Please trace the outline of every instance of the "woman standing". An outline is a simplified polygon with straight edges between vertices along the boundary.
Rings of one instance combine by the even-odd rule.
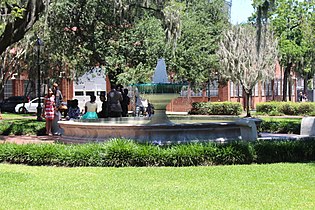
[[[43,115],[45,116],[46,122],[46,135],[52,135],[52,122],[54,118],[55,106],[55,97],[51,88],[48,89],[48,94],[45,96],[44,101],[44,108]]]

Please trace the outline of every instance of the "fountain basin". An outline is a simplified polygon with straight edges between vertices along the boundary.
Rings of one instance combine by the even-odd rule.
[[[257,131],[255,123],[250,120],[246,120],[242,119],[231,122],[220,122],[198,123],[163,124],[147,124],[147,119],[137,120],[137,123],[123,122],[118,123],[109,121],[107,122],[101,122],[100,120],[90,121],[59,121],[59,126],[63,129],[63,133],[61,141],[65,143],[77,143],[100,142],[105,142],[113,138],[123,138],[132,139],[139,142],[161,142],[161,144],[177,143],[200,142],[212,141],[223,142],[233,140],[238,140],[253,141],[257,139]]]
[[[148,100],[154,107],[155,113],[152,117],[148,123],[149,124],[172,124],[172,123],[168,118],[166,114],[166,108],[167,104],[171,102],[171,100],[176,98],[180,96],[179,94],[184,84],[159,83],[147,83],[145,84],[137,84],[133,86],[137,88],[138,95],[139,94],[144,98]]]

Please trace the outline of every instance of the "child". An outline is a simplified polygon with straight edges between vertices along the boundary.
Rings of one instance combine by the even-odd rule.
[[[55,112],[55,97],[51,88],[48,89],[48,93],[45,97],[44,102],[44,107],[43,114],[46,120],[46,135],[52,135],[52,122],[54,118]]]
[[[79,119],[80,117],[80,108],[78,106],[78,101],[79,100],[75,99],[73,100],[72,100],[69,108],[68,113],[67,119]]]

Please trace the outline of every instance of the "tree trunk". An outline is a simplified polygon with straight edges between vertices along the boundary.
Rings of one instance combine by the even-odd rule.
[[[290,74],[291,66],[292,68],[292,63],[290,63],[292,62],[288,63],[286,68],[285,68],[283,80],[283,99],[281,100],[286,101],[287,101],[287,90],[288,82],[288,78]]]
[[[307,81],[308,83],[308,74],[304,79],[304,83],[303,86],[304,84],[303,88],[303,92],[306,93],[308,92],[308,88],[307,85],[308,87]]]
[[[288,97],[289,101],[292,101],[292,79],[290,75],[289,74],[288,83]]]
[[[7,22],[5,26],[4,30],[0,37],[0,54],[2,54],[6,49],[6,48],[22,39],[26,33],[26,32],[30,30],[37,20],[38,20],[41,13],[45,8],[44,2],[41,0],[29,0],[24,4],[26,5],[25,10],[22,17],[21,18],[17,18],[11,23],[12,22]]]
[[[251,117],[249,105],[250,103],[250,97],[252,93],[252,90],[248,91],[250,92],[245,92],[246,94],[246,114],[247,112],[246,117]]]

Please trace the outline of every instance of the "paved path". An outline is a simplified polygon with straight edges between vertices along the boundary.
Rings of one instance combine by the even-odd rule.
[[[18,136],[13,136],[15,135],[10,136],[6,136],[0,135],[0,143],[3,143],[7,142],[19,144],[34,143],[53,143],[58,141],[63,138],[61,137],[63,136],[40,136],[32,135],[26,136],[28,135]],[[264,133],[260,133],[260,137],[258,139],[262,140],[285,139],[296,140],[300,139],[309,138],[310,137],[294,134],[278,134]]]
[[[283,139],[297,140],[300,139],[309,138],[309,136],[294,134],[281,134],[265,133],[258,133],[261,135],[257,138],[261,140],[266,140]]]

